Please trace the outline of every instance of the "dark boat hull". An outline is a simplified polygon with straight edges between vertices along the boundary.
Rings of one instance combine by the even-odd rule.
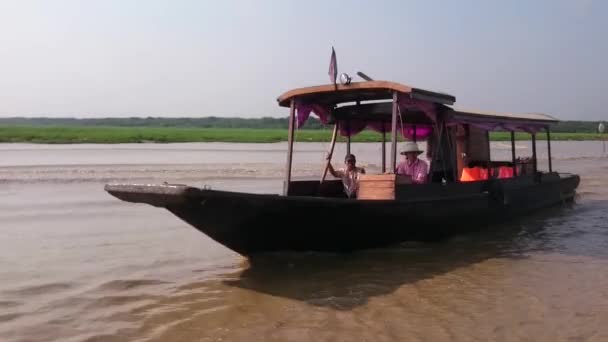
[[[573,198],[579,182],[578,175],[555,175],[552,177],[490,181],[484,183],[478,192],[446,195],[430,194],[426,196],[419,194],[413,198],[405,200],[367,200],[250,194],[198,189],[185,186],[161,185],[107,185],[106,190],[116,197],[127,201],[145,203],[166,208],[174,214],[223,245],[243,255],[274,251],[316,251],[343,252],[384,246],[410,240],[431,240],[467,231],[477,230],[495,222],[561,203]]]

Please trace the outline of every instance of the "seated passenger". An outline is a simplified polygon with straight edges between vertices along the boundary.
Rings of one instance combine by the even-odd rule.
[[[405,143],[404,149],[400,153],[403,157],[401,162],[396,167],[395,173],[399,175],[409,176],[410,183],[421,184],[425,184],[427,181],[428,166],[426,162],[418,158],[419,153],[420,154],[424,152],[419,149],[417,143],[409,141]]]
[[[361,174],[365,174],[365,170],[362,168],[356,166],[356,157],[352,154],[347,154],[344,161],[345,167],[338,170],[334,170],[333,166],[329,162],[328,170],[333,176],[337,178],[341,178],[344,188],[346,195],[350,198],[355,198],[357,193],[358,188],[359,176]]]

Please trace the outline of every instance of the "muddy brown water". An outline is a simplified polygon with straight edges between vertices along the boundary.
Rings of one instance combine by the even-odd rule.
[[[431,244],[411,243],[343,255],[312,253],[283,253],[265,257],[252,263],[215,242],[162,209],[122,202],[102,191],[105,182],[169,182],[240,191],[279,193],[285,160],[284,144],[50,145],[0,144],[0,341],[459,341],[482,340],[509,341],[607,341],[608,337],[608,163],[600,142],[553,142],[554,169],[580,174],[582,178],[576,201],[480,231]],[[318,177],[326,144],[296,144],[296,177]],[[372,171],[379,170],[379,144],[354,144],[353,151],[361,164]],[[493,143],[493,159],[510,159],[509,143]],[[518,142],[518,156],[530,155],[529,143]],[[539,145],[540,167],[546,169],[545,144]],[[343,154],[343,146],[338,147],[335,160]]]

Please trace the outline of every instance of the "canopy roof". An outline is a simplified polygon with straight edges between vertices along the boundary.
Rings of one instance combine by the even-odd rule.
[[[468,124],[476,126],[486,130],[525,131],[531,133],[535,133],[547,128],[551,124],[560,121],[555,118],[546,114],[536,113],[522,113],[524,114],[487,112],[472,110],[453,109],[451,107],[446,113],[446,122],[453,124]]]
[[[332,106],[340,103],[362,101],[385,100],[392,99],[392,92],[396,91],[402,94],[409,94],[410,98],[425,101],[442,104],[453,104],[456,100],[454,96],[447,94],[416,88],[398,83],[387,81],[366,81],[364,82],[354,82],[347,85],[337,85],[331,84],[301,88],[290,90],[279,96],[277,100],[280,106],[289,107],[291,99],[296,98],[304,102]]]
[[[559,120],[549,115],[541,113],[502,113],[487,111],[471,110],[467,110],[455,108],[451,108],[450,115],[452,119],[464,119],[495,122],[498,121],[510,122],[517,121],[524,121],[526,122],[542,124],[542,123],[549,124],[558,122]]]
[[[398,125],[403,130],[412,128],[414,136],[418,135],[418,128],[426,127],[430,130],[440,120],[448,125],[469,124],[489,131],[496,130],[523,131],[534,133],[547,128],[552,123],[559,122],[556,118],[545,114],[535,113],[517,114],[457,109],[449,106],[455,101],[455,96],[421,89],[389,81],[367,81],[341,85],[333,84],[294,89],[283,94],[277,99],[280,106],[289,107],[291,100],[295,100],[297,127],[301,127],[312,113],[318,116],[322,123],[327,124],[334,119],[347,124],[341,126],[342,135],[355,135],[366,127],[382,132],[390,131],[391,127],[394,93],[397,92]]]
[[[439,106],[438,110],[446,114],[447,121],[467,121],[500,123],[504,122],[524,124],[549,124],[558,122],[559,120],[549,115],[540,113],[502,113],[487,111],[471,110],[467,110],[445,106]],[[387,102],[356,105],[347,105],[339,107],[334,111],[334,116],[338,119],[344,120],[353,119],[376,121],[390,121],[392,116],[392,103]],[[432,120],[422,112],[414,109],[400,112],[403,116],[402,120],[409,123],[432,124]]]

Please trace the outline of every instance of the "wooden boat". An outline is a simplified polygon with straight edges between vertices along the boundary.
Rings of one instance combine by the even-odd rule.
[[[494,223],[571,200],[579,183],[578,175],[556,173],[551,168],[550,125],[557,119],[543,114],[504,114],[459,110],[451,107],[455,101],[455,96],[384,81],[367,81],[345,84],[316,86],[288,91],[278,98],[278,105],[290,108],[286,169],[283,194],[257,194],[201,189],[183,185],[107,184],[105,190],[124,201],[148,204],[166,209],[223,245],[245,256],[272,251],[318,251],[341,252],[385,246],[408,240],[430,240],[476,229],[492,229]],[[323,123],[334,126],[331,152],[338,133],[347,138],[347,151],[350,152],[350,137],[365,129],[373,129],[382,133],[381,174],[361,175],[357,197],[346,197],[340,180],[325,180],[326,171],[318,180],[291,180],[294,129],[303,124],[311,113],[316,114]],[[401,175],[394,174],[397,159],[398,135],[414,141],[427,140],[430,153],[430,169],[427,184],[407,184]],[[489,131],[504,130],[511,132],[512,159],[507,161],[495,161],[490,158]],[[549,171],[538,171],[536,159],[536,135],[543,132],[547,135]],[[516,158],[514,135],[516,131],[529,133],[532,141],[532,156],[528,159]],[[391,137],[388,166],[385,147],[387,134]]]

